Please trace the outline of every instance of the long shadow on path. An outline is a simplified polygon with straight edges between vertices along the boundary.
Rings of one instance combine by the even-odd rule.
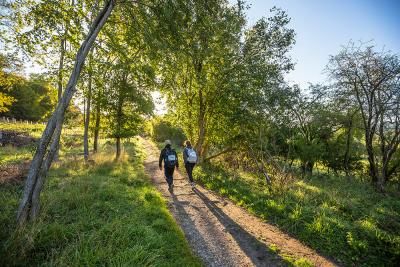
[[[269,250],[267,246],[252,235],[243,228],[217,206],[206,196],[201,192],[202,188],[192,190],[181,172],[177,171],[174,179],[175,187],[175,194],[170,194],[167,190],[166,183],[162,173],[158,168],[158,161],[159,151],[150,141],[142,140],[147,153],[147,157],[145,161],[145,169],[163,196],[168,202],[169,209],[180,226],[193,250],[203,261],[205,266],[241,267],[258,266],[284,266],[288,263],[274,252]]]
[[[271,251],[267,246],[245,230],[228,216],[218,207],[209,198],[196,188],[193,188],[194,193],[202,200],[207,207],[232,236],[245,254],[249,257],[255,266],[286,266],[283,259],[278,255]]]

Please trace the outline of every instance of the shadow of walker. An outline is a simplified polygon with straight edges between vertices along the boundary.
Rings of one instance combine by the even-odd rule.
[[[242,250],[251,260],[255,266],[287,266],[282,257],[270,250],[267,246],[245,230],[227,215],[206,196],[200,191],[196,188],[193,188],[193,190],[198,197],[204,202],[207,207],[227,230],[235,240]]]

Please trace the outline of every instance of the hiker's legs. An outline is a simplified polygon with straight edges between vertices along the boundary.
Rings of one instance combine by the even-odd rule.
[[[166,180],[168,184],[168,186],[171,186],[173,183],[173,176],[174,168],[170,168],[166,167],[164,168]]]
[[[185,168],[187,172],[190,182],[193,182],[193,174],[192,176],[193,169],[195,165],[195,163],[185,163]]]

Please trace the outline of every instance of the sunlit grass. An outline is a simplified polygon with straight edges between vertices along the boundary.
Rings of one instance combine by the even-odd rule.
[[[22,162],[26,160],[30,160],[32,156],[32,150],[30,146],[26,147],[18,148],[7,145],[8,146],[0,147],[0,166],[2,166],[12,164],[17,164]]]
[[[0,223],[2,227],[0,231],[0,265],[41,266],[201,266],[200,261],[192,255],[183,234],[169,213],[165,202],[146,176],[143,167],[143,153],[136,142],[135,144],[125,144],[125,151],[120,161],[115,162],[113,146],[103,145],[101,152],[92,157],[95,163],[85,164],[81,157],[76,159],[69,155],[53,166],[42,194],[42,210],[38,220],[19,231],[15,231],[15,213],[22,190],[22,185],[5,185],[0,187]]]
[[[45,127],[45,125],[40,123],[36,124],[30,124],[18,122],[16,123],[12,123],[0,122],[0,129],[3,130],[9,130],[27,133],[28,134],[33,137],[40,137]]]
[[[265,181],[249,174],[242,179],[241,174],[231,172],[215,166],[205,165],[195,169],[195,179],[200,183],[237,203],[263,219],[273,223],[315,249],[328,256],[334,257],[339,263],[350,266],[395,266],[400,260],[400,200],[396,194],[383,195],[374,191],[370,185],[360,181],[329,175],[319,175],[295,182],[284,191],[278,190],[268,191]]]

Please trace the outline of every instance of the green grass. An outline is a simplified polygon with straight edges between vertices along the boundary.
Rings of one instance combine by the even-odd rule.
[[[52,168],[42,194],[42,207],[40,219],[20,230],[15,230],[15,214],[22,191],[22,185],[8,184],[0,186],[0,225],[0,265],[37,266],[173,266],[201,266],[201,262],[192,254],[182,232],[176,224],[167,209],[165,202],[146,176],[143,169],[143,155],[136,145],[125,144],[125,153],[120,162],[113,162],[114,152],[112,146],[105,146],[100,154],[94,157],[96,165],[86,166],[81,159],[73,160],[69,157],[64,159]]]
[[[28,133],[29,135],[33,137],[38,138],[40,137],[46,125],[42,124],[33,124],[19,123],[21,122],[16,123],[12,123],[0,122],[0,129],[5,130],[10,130],[15,131]]]
[[[206,165],[195,169],[194,178],[206,187],[232,200],[263,219],[278,226],[311,247],[347,266],[396,266],[400,260],[400,200],[399,195],[383,195],[374,191],[370,185],[362,182],[326,175],[315,176],[307,179],[298,181],[282,193],[271,193],[267,190],[265,182],[249,174],[235,174],[216,166]]]
[[[31,160],[32,156],[32,148],[31,146],[27,146],[18,148],[10,146],[6,145],[8,146],[2,147],[0,147],[0,166],[2,166],[12,164],[18,164],[22,162],[27,160]]]
[[[26,146],[17,148],[12,146],[7,145],[3,147],[0,147],[0,166],[12,164],[18,164],[24,161],[32,159],[33,152],[36,144],[32,144]],[[15,123],[10,123],[0,122],[0,130],[7,130],[21,132],[36,138],[40,137],[45,126],[46,125],[40,124],[33,124],[19,123],[21,122]]]

